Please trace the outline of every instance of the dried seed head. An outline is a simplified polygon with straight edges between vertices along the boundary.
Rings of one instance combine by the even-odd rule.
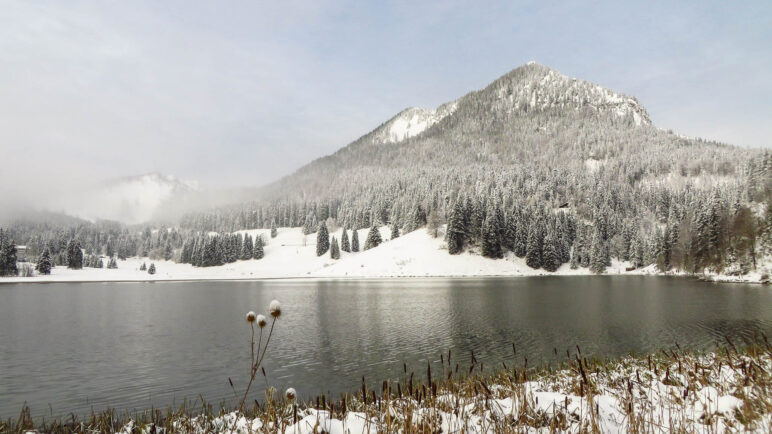
[[[266,326],[267,322],[265,315],[259,314],[256,320],[259,327],[262,328]]]
[[[291,401],[295,399],[296,396],[296,392],[294,388],[288,388],[285,393],[286,398]]]
[[[246,321],[250,323],[253,323],[256,319],[256,315],[254,311],[249,311],[246,315]]]
[[[270,304],[269,309],[270,315],[275,318],[278,318],[281,314],[281,306],[278,300],[272,300]]]

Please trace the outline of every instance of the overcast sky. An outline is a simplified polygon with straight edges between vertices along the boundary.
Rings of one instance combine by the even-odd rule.
[[[699,136],[745,146],[772,146],[772,1],[626,2],[495,2],[442,0],[434,2],[294,1],[164,1],[133,1],[0,1],[0,175],[2,183],[57,185],[66,181],[90,181],[159,171],[213,187],[262,184],[289,173],[312,159],[334,152],[408,106],[432,107],[481,87],[510,70],[530,60],[637,97],[649,111],[655,124],[691,136]]]

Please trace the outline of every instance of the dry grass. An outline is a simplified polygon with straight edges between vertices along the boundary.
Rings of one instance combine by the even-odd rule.
[[[334,399],[322,395],[308,402],[295,402],[270,389],[259,403],[257,399],[243,408],[238,419],[232,409],[221,407],[216,411],[201,400],[163,411],[152,409],[136,414],[119,414],[112,410],[91,414],[88,418],[34,421],[26,407],[17,418],[0,422],[0,432],[19,433],[34,429],[45,433],[142,432],[265,432],[323,432],[332,428],[330,420],[347,421],[354,415],[363,422],[356,426],[359,431],[415,433],[436,432],[484,432],[507,433],[534,432],[602,432],[618,430],[634,433],[751,431],[769,432],[772,412],[772,349],[764,338],[739,348],[730,342],[708,354],[684,352],[676,349],[646,356],[606,360],[586,359],[579,353],[567,355],[559,368],[527,368],[524,360],[518,368],[504,367],[494,373],[483,373],[476,362],[464,369],[453,363],[450,354],[443,355],[440,369],[433,372],[430,366],[419,375],[404,370],[400,381],[384,381],[376,386],[363,382],[359,391]]]

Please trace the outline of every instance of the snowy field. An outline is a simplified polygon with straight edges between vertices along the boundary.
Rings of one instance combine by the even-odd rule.
[[[238,231],[254,236],[261,233],[267,241],[264,258],[259,260],[245,260],[214,267],[200,267],[168,261],[134,257],[118,261],[118,269],[101,269],[87,268],[73,270],[60,266],[53,268],[49,276],[2,278],[0,282],[39,282],[217,280],[284,278],[373,278],[396,277],[471,277],[494,276],[573,275],[592,274],[588,269],[580,268],[572,271],[569,264],[564,264],[554,273],[532,269],[525,264],[525,260],[508,253],[504,259],[495,260],[481,256],[471,250],[458,255],[449,255],[443,237],[433,238],[422,228],[390,241],[390,229],[384,225],[380,230],[384,242],[376,248],[354,253],[341,252],[340,260],[331,259],[329,253],[316,257],[316,234],[303,235],[300,228],[279,228],[277,238],[270,238],[270,230],[266,229]],[[605,274],[659,274],[653,266],[626,272],[627,263],[614,260]],[[743,276],[709,276],[716,280],[744,282],[760,282],[761,274],[756,273]],[[155,263],[157,272],[153,276],[139,269],[144,262],[148,266]],[[361,249],[366,241],[368,229],[360,229],[358,233]],[[330,233],[340,240],[341,229]]]

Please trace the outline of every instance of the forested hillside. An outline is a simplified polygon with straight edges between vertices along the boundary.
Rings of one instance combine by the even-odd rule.
[[[434,224],[448,223],[447,238],[451,254],[473,246],[486,256],[499,257],[507,250],[526,258],[530,266],[551,270],[568,261],[602,272],[611,256],[631,261],[635,267],[656,263],[664,270],[674,267],[696,272],[706,266],[723,270],[726,266],[752,268],[768,234],[765,218],[772,160],[767,153],[696,139],[685,138],[653,126],[645,109],[635,99],[584,81],[573,79],[532,62],[508,73],[484,88],[418,116],[411,108],[331,156],[314,161],[292,175],[262,189],[262,201],[186,216],[181,224],[195,230],[224,232],[268,226],[273,219],[281,226],[313,226],[329,218],[350,229],[390,223],[410,232],[432,220]],[[396,141],[384,140],[400,122],[406,139]]]
[[[403,233],[428,224],[437,235],[445,237],[450,255],[469,250],[496,259],[510,252],[524,259],[530,267],[552,271],[565,263],[602,273],[613,257],[630,262],[632,268],[656,264],[660,270],[712,271],[737,274],[757,268],[772,246],[772,227],[767,210],[772,179],[772,156],[766,152],[680,136],[653,126],[648,113],[636,99],[581,80],[570,78],[539,64],[530,63],[513,70],[485,87],[432,110],[408,108],[371,132],[329,156],[313,161],[293,174],[260,189],[255,201],[186,215],[174,230],[153,227],[117,228],[81,225],[77,229],[11,227],[7,233],[32,246],[55,245],[62,251],[65,238],[76,238],[96,251],[120,251],[121,255],[144,254],[174,258],[197,265],[215,265],[256,256],[243,248],[246,241],[226,234],[237,230],[274,227],[302,227],[305,233],[316,232],[322,222],[352,230],[386,224]],[[257,240],[249,240],[250,250],[256,248]]]

